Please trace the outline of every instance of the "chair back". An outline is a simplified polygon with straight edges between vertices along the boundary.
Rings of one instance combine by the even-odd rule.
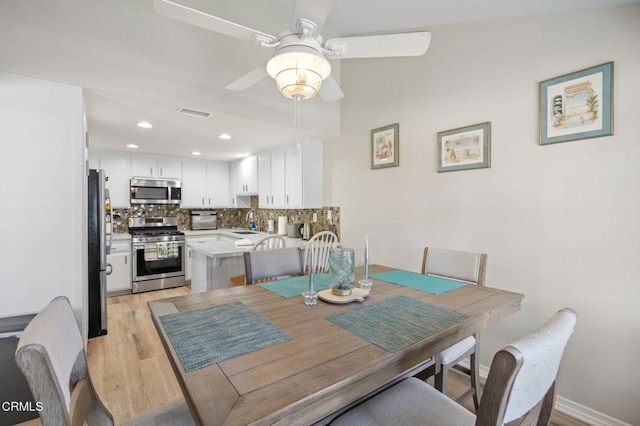
[[[576,315],[573,310],[566,308],[558,312],[546,322],[542,329],[524,336],[496,353],[492,363],[478,411],[476,425],[503,425],[526,415],[524,424],[548,424],[555,396],[555,383],[563,354],[576,322]]]
[[[434,275],[480,285],[484,285],[487,258],[487,254],[458,251],[426,247],[424,251],[422,267],[422,274]]]
[[[308,242],[305,247],[304,260],[304,271],[309,273],[309,267],[311,264],[315,265],[315,273],[323,273],[328,272],[329,266],[329,253],[331,248],[338,247],[339,243],[337,235],[330,231],[321,231],[313,236]]]
[[[303,274],[302,253],[301,249],[297,247],[295,248],[287,248],[268,250],[260,250],[245,252],[244,257],[246,284],[251,284],[259,282],[275,280],[285,278],[302,275]]]
[[[253,250],[265,250],[282,248],[286,248],[286,240],[282,236],[276,235],[270,235],[260,240],[254,245]]]
[[[39,414],[43,425],[52,424],[69,426],[78,424],[113,425],[113,419],[98,397],[91,383],[84,350],[84,343],[69,301],[66,297],[57,297],[50,302],[26,327],[19,341],[15,355],[15,360],[25,377],[36,401],[42,402],[42,410]]]

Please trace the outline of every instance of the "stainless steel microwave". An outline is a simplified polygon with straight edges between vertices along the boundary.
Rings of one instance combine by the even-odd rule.
[[[139,204],[180,204],[181,198],[181,183],[179,180],[163,179],[138,179],[132,178],[130,181],[130,202],[132,205]]]

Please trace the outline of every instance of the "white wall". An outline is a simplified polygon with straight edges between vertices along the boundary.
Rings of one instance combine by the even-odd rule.
[[[365,232],[369,235],[372,262],[418,271],[424,245],[488,253],[487,284],[526,294],[522,311],[489,327],[481,336],[481,363],[489,365],[493,353],[511,340],[538,327],[558,309],[569,305],[579,313],[578,325],[560,373],[559,395],[631,424],[640,424],[638,393],[640,349],[640,284],[636,267],[640,258],[640,59],[640,5],[432,28],[432,44],[425,56],[418,58],[343,61],[341,80],[346,96],[342,101],[342,136],[325,145],[325,205],[341,206],[343,245],[361,248]],[[538,146],[538,82],[609,61],[614,61],[614,136],[543,146]],[[486,121],[492,124],[491,169],[437,173],[437,132]],[[394,123],[400,126],[400,167],[370,171],[370,129]]]
[[[54,296],[63,295],[68,297],[79,319],[82,314],[86,268],[86,256],[83,241],[86,224],[86,177],[84,173],[84,133],[82,92],[81,88],[0,72],[0,180],[1,184],[0,233],[4,240],[0,247],[0,318],[39,312]]]

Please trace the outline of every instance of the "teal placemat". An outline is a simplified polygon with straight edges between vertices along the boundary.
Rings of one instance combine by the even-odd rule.
[[[467,284],[457,281],[439,277],[406,271],[400,270],[371,275],[372,278],[427,292],[433,294],[438,295],[467,285]]]
[[[354,334],[390,352],[395,352],[429,336],[441,330],[449,327],[467,318],[467,315],[429,304],[404,296],[400,296],[383,302],[359,308],[329,317],[327,319]]]
[[[235,302],[227,304],[179,313],[164,315],[159,318],[186,372],[191,371],[224,361],[231,358],[290,340],[290,336],[269,321],[240,302]]]
[[[288,298],[302,295],[302,293],[308,290],[309,280],[309,275],[305,276],[302,276],[290,278],[258,284],[261,287],[278,294],[283,297]],[[314,286],[316,292],[330,287],[328,274],[315,274],[314,279]]]

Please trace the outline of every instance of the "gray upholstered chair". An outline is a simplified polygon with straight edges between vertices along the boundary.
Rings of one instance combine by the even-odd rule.
[[[480,404],[476,415],[419,379],[413,377],[404,380],[343,414],[333,422],[333,426],[418,425],[436,425],[440,426],[473,425],[483,426],[502,425],[524,417],[524,424],[546,425],[549,421],[555,396],[555,384],[563,352],[575,326],[576,316],[572,309],[565,308],[548,320],[542,329],[521,338],[497,352],[493,359]]]
[[[304,260],[304,270],[306,274],[308,271],[309,265],[314,264],[316,273],[323,273],[328,272],[329,266],[329,253],[331,248],[338,247],[339,243],[337,235],[330,231],[321,231],[313,236],[308,242],[305,247]]]
[[[303,273],[302,252],[300,248],[288,248],[268,250],[257,250],[244,253],[244,257],[246,284],[251,284],[302,275]]]
[[[43,426],[54,425],[72,426],[88,424],[102,426],[113,425],[113,417],[103,404],[93,387],[87,366],[83,340],[67,297],[56,297],[28,324],[18,343],[15,358],[17,364],[25,376],[36,401],[41,402],[43,409],[39,413]],[[125,423],[129,425],[191,425],[195,424],[184,399],[181,399],[150,411]]]
[[[470,376],[471,387],[456,400],[461,403],[473,395],[474,408],[478,410],[478,386],[479,380],[478,339],[475,335],[469,337],[442,351],[436,359],[437,364],[435,369],[430,369],[416,376],[423,379],[435,373],[434,383],[436,388],[446,394],[449,369],[454,368]],[[482,253],[474,253],[425,247],[422,266],[422,273],[456,280],[475,285],[484,285],[487,255]],[[465,358],[469,358],[469,368],[463,367],[458,364]]]

